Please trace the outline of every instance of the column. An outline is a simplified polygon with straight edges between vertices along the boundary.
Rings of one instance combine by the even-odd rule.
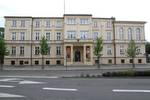
[[[83,50],[83,60],[85,61],[83,61],[85,65],[86,63],[86,45],[84,45]]]
[[[71,45],[71,64],[73,64],[73,45]]]
[[[93,48],[92,43],[90,47],[90,52],[91,62],[93,65]]]
[[[64,45],[64,65],[66,65],[66,47],[68,46]]]

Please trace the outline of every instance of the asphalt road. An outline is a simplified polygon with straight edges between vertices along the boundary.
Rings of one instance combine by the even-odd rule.
[[[95,78],[90,79],[76,78],[57,78],[44,76],[42,77],[34,77],[36,76],[28,77],[24,77],[24,76],[17,78],[19,77],[9,77],[1,76],[0,79],[0,100],[149,100],[150,96],[150,79],[146,79],[136,78],[137,79],[129,78],[122,79],[120,78],[112,78],[114,79],[106,78]],[[131,90],[126,92],[124,91],[116,92],[113,90]]]

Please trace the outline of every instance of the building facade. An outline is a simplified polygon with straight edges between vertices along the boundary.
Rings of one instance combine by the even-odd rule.
[[[126,56],[126,51],[128,44],[131,39],[135,40],[136,44],[138,47],[138,51],[139,53],[135,59],[136,64],[146,64],[145,49],[145,33],[144,28],[145,22],[141,21],[118,21],[114,18],[100,18],[94,17],[90,14],[64,14],[64,17],[41,17],[19,16],[5,16],[5,38],[7,46],[11,54],[5,57],[4,64],[7,65],[41,65],[42,57],[40,53],[40,47],[39,43],[42,36],[45,36],[48,41],[49,49],[48,56],[47,54],[44,58],[45,65],[60,65],[58,64],[67,65],[74,65],[78,64],[85,65],[94,65],[96,62],[96,57],[93,53],[94,45],[95,47],[96,38],[102,36],[104,47],[103,45],[102,57],[100,58],[101,64],[128,64],[132,63],[132,60]]]

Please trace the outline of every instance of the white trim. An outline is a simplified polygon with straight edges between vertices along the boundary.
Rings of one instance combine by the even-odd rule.
[[[42,89],[45,90],[49,90],[62,91],[78,91],[78,89],[74,89],[62,88],[49,88],[46,87]]]
[[[116,92],[129,92],[142,93],[149,93],[150,91],[150,90],[126,90],[122,89],[124,90],[119,89],[115,89],[111,91]]]

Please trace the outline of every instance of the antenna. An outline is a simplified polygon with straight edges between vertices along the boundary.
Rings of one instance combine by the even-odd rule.
[[[64,15],[65,13],[65,0],[64,1]]]

